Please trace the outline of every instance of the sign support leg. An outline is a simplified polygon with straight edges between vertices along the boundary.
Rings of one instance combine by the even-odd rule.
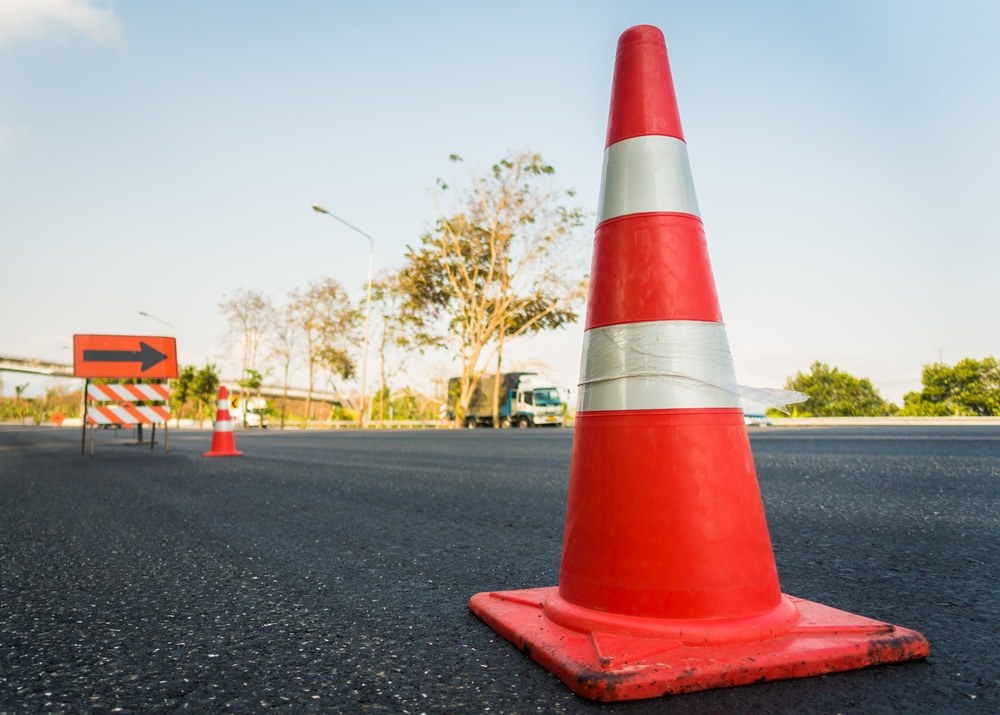
[[[81,408],[80,412],[81,416],[81,455],[85,454],[86,435],[87,415],[87,393],[89,385],[89,378],[86,378],[81,401]]]

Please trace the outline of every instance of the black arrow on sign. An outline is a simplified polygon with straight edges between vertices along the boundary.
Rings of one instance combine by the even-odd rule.
[[[141,362],[141,371],[145,371],[167,359],[167,355],[157,350],[146,343],[139,341],[139,351],[117,350],[83,350],[83,362]]]

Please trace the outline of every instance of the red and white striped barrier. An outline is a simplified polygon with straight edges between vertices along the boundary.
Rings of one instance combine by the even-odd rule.
[[[169,404],[169,388],[162,384],[87,384],[88,407],[87,412],[87,423],[93,425],[116,424],[129,425],[147,423],[151,424],[166,423],[171,414]],[[154,405],[136,406],[130,401],[164,402],[164,405]],[[116,405],[102,405],[101,402],[121,402]]]
[[[88,397],[93,400],[106,401],[124,400],[165,401],[169,400],[169,390],[167,385],[154,383],[150,384],[96,384],[90,383],[88,387]]]
[[[107,424],[120,424],[124,425],[146,423],[146,424],[165,423],[170,417],[169,407],[120,405],[116,406],[97,406],[93,405],[88,407],[87,419],[88,423],[100,425]]]

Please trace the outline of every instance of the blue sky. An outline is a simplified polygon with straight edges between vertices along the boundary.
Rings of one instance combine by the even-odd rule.
[[[696,188],[739,381],[754,387],[781,387],[787,377],[819,360],[870,380],[888,400],[918,388],[923,364],[1000,354],[998,339],[1000,247],[996,207],[1000,189],[1000,6],[992,2],[641,2],[373,3],[156,0],[0,0],[0,355],[67,361],[73,333],[161,334],[171,329],[137,313],[142,310],[174,326],[181,362],[227,364],[219,300],[241,288],[260,290],[281,303],[285,292],[328,274],[362,297],[369,247],[363,238],[309,208],[317,202],[374,237],[376,270],[399,268],[405,251],[434,220],[433,180],[450,172],[449,153],[482,170],[511,150],[532,149],[555,166],[561,186],[576,189],[581,207],[596,211],[615,46],[620,33],[633,24],[656,24],[665,34]],[[574,388],[579,372],[582,326],[511,344],[506,365],[541,369],[562,385]],[[439,354],[414,363],[397,385],[427,382],[429,373],[457,373],[457,363]],[[3,373],[5,395],[22,377]]]

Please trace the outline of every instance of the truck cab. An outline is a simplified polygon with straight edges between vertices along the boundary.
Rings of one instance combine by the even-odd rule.
[[[511,414],[506,416],[509,426],[524,428],[535,426],[563,426],[563,414],[562,401],[557,388],[549,386],[532,386],[530,379],[526,385],[523,377],[522,383],[512,396],[509,402]]]
[[[562,427],[564,407],[558,388],[534,373],[505,373],[498,376],[501,381],[499,392],[499,412],[500,426],[524,428],[539,426]],[[483,375],[476,385],[464,418],[464,426],[468,428],[493,427],[493,397],[497,375]],[[449,381],[449,417],[455,417],[458,390],[458,377]]]

